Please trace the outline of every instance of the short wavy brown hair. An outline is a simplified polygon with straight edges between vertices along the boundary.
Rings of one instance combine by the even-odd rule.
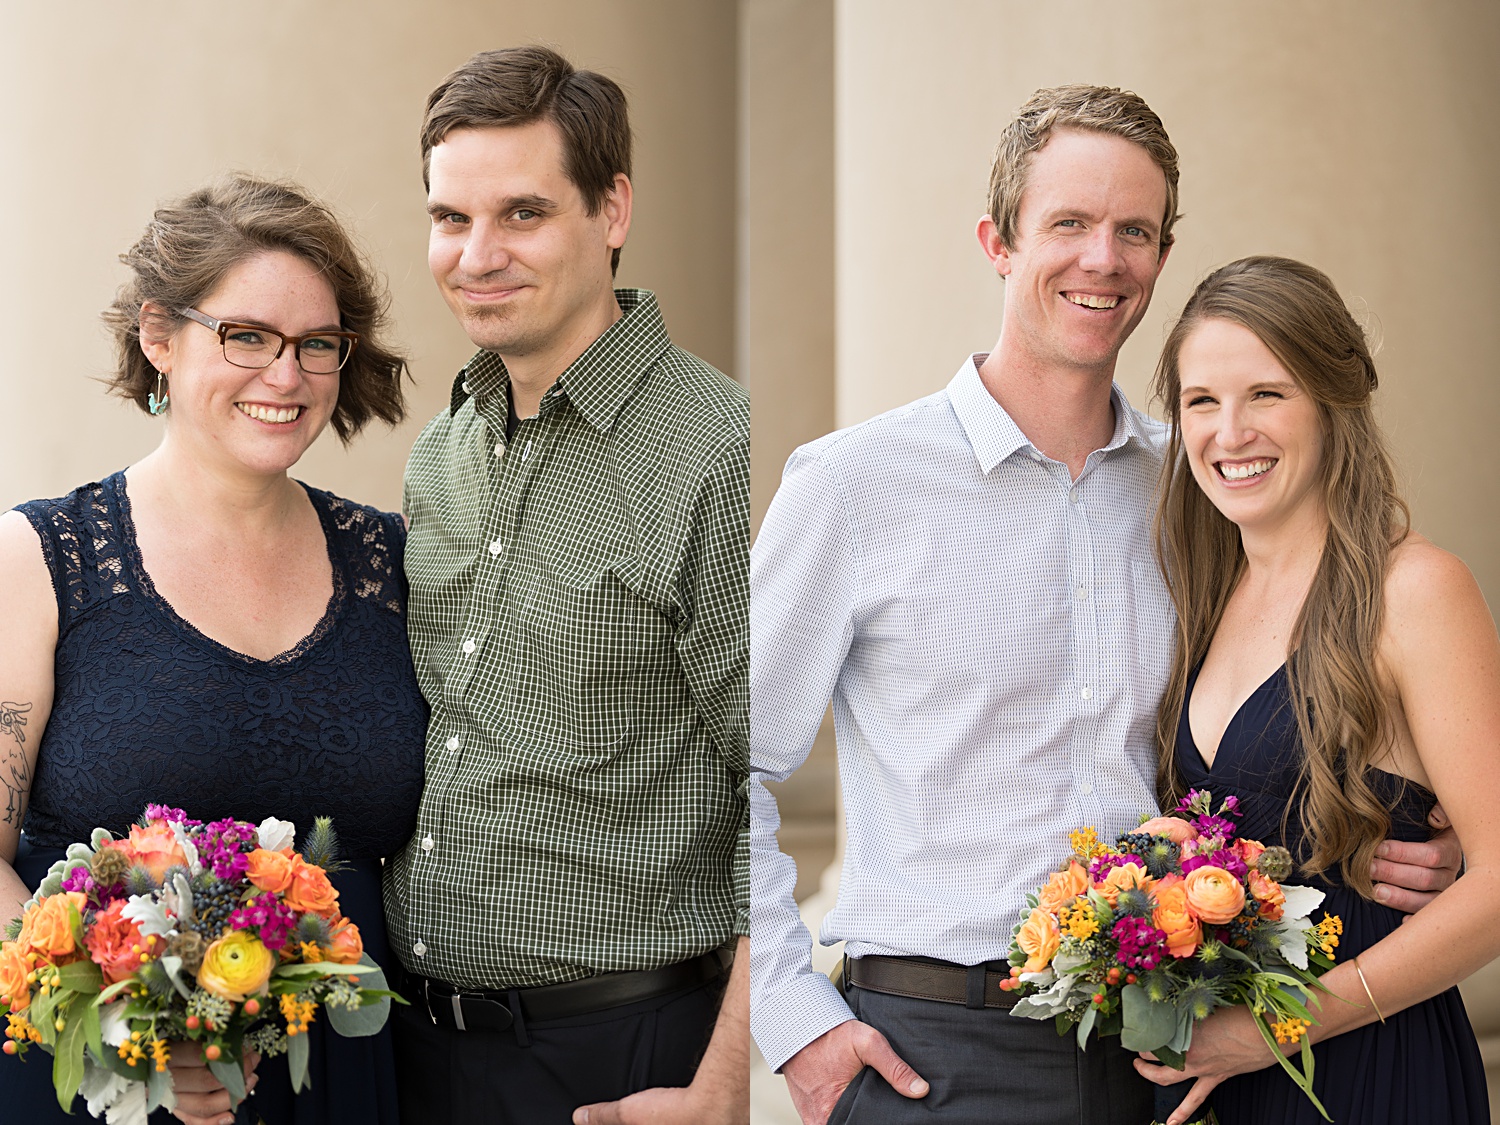
[[[382,339],[389,320],[389,299],[383,284],[334,214],[297,185],[239,174],[227,176],[157,210],[140,240],[120,257],[132,273],[102,317],[115,336],[117,371],[107,380],[113,392],[146,410],[158,374],[141,350],[143,307],[149,302],[155,311],[144,313],[151,336],[171,336],[187,322],[177,311],[195,306],[215,290],[234,266],[268,251],[286,251],[312,264],[332,286],[343,328],[360,334],[360,342],[340,373],[339,396],[330,422],[345,444],[374,416],[394,426],[406,416],[401,376],[408,371],[406,358]]]
[[[559,53],[541,45],[479,52],[445,78],[430,94],[420,133],[424,186],[429,187],[430,153],[451,131],[466,128],[513,127],[544,120],[556,125],[563,140],[565,175],[581,192],[589,216],[596,215],[612,190],[616,174],[632,175],[632,142],[626,95],[616,82],[598,73],[578,70]],[[612,251],[612,271],[617,269],[621,250]]]
[[[1036,90],[1003,132],[994,157],[990,179],[989,210],[1005,246],[1014,250],[1017,218],[1033,155],[1044,147],[1056,129],[1070,128],[1120,137],[1144,148],[1166,177],[1167,197],[1158,246],[1163,253],[1173,241],[1172,227],[1178,219],[1178,155],[1159,118],[1137,94],[1115,88],[1086,85],[1067,85]]]

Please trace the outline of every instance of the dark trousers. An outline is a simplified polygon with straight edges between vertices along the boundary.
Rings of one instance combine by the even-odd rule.
[[[721,980],[595,1014],[547,1022],[526,1022],[523,1035],[515,1031],[457,1031],[433,1023],[419,994],[410,1007],[392,1006],[401,1125],[568,1125],[577,1106],[616,1100],[646,1088],[689,1085],[711,1036],[724,984]]]
[[[1133,1055],[1120,1048],[1117,1040],[1092,1040],[1085,1052],[1078,1048],[1075,1034],[1058,1035],[1053,1022],[1018,1018],[1001,1009],[970,1009],[960,1005],[895,996],[851,987],[846,996],[856,1016],[885,1034],[895,1051],[931,1084],[925,1099],[908,1099],[895,1092],[876,1071],[865,1067],[849,1086],[829,1118],[829,1125],[906,1125],[912,1123],[955,1125],[1144,1125],[1152,1120],[1153,1089],[1131,1066]]]

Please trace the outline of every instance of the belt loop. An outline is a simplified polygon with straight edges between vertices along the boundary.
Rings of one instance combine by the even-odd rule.
[[[965,1006],[970,1009],[983,1009],[985,1005],[985,991],[987,967],[985,961],[978,964],[968,967]]]
[[[512,1014],[515,1037],[518,1047],[528,1048],[530,1044],[523,1013],[520,995],[518,989],[510,989],[507,993],[508,1003]]]
[[[455,991],[450,998],[453,1017],[457,1030],[462,1032],[468,1030],[464,1019],[460,993]]]

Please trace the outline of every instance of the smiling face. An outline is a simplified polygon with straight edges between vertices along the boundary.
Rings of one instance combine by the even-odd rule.
[[[171,405],[167,416],[171,443],[187,447],[194,457],[257,473],[282,474],[297,461],[328,423],[338,399],[340,374],[310,374],[302,370],[290,345],[269,367],[253,371],[227,362],[217,332],[189,320],[164,340],[150,340],[144,331],[142,346],[153,365],[167,373]],[[341,328],[333,289],[312,263],[285,251],[270,251],[248,258],[228,271],[219,285],[194,307],[214,319],[262,326],[288,336]]]
[[[1142,147],[1116,136],[1064,127],[1032,157],[1018,213],[1014,246],[1003,247],[990,219],[981,221],[981,234],[998,273],[1007,278],[1002,346],[1034,364],[1095,371],[1111,376],[1118,351],[1144,314],[1167,254],[1158,248],[1168,192],[1164,173]]]
[[[541,121],[522,126],[456,129],[431,150],[429,200],[429,266],[442,295],[475,344],[510,359],[559,350],[594,326],[605,306],[613,308],[611,252],[624,244],[629,225],[629,182],[623,175],[615,177],[617,188],[595,215],[589,215],[582,193],[565,173],[562,136],[551,122]]]
[[[1221,513],[1244,530],[1273,530],[1285,527],[1321,526],[1327,516],[1321,489],[1324,427],[1319,408],[1257,336],[1239,323],[1209,318],[1193,328],[1182,343],[1178,363],[1181,384],[1180,423],[1183,446],[1195,481]]]

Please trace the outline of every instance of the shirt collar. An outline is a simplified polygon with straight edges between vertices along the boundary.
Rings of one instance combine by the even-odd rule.
[[[608,433],[620,411],[648,369],[671,344],[655,295],[647,290],[622,288],[614,291],[623,314],[570,365],[543,397],[542,410],[545,414],[551,402],[565,396],[595,429]],[[499,354],[482,350],[471,359],[455,382],[449,407],[454,413],[471,394],[482,400],[509,388],[509,375]]]
[[[976,353],[968,358],[947,387],[950,401],[982,470],[986,474],[1017,451],[1034,447],[1007,412],[983,385],[978,368],[986,357],[985,353]],[[1120,448],[1132,438],[1147,449],[1154,448],[1154,443],[1117,384],[1111,384],[1111,400],[1114,416],[1114,429],[1109,443],[1098,452],[1107,453]]]

